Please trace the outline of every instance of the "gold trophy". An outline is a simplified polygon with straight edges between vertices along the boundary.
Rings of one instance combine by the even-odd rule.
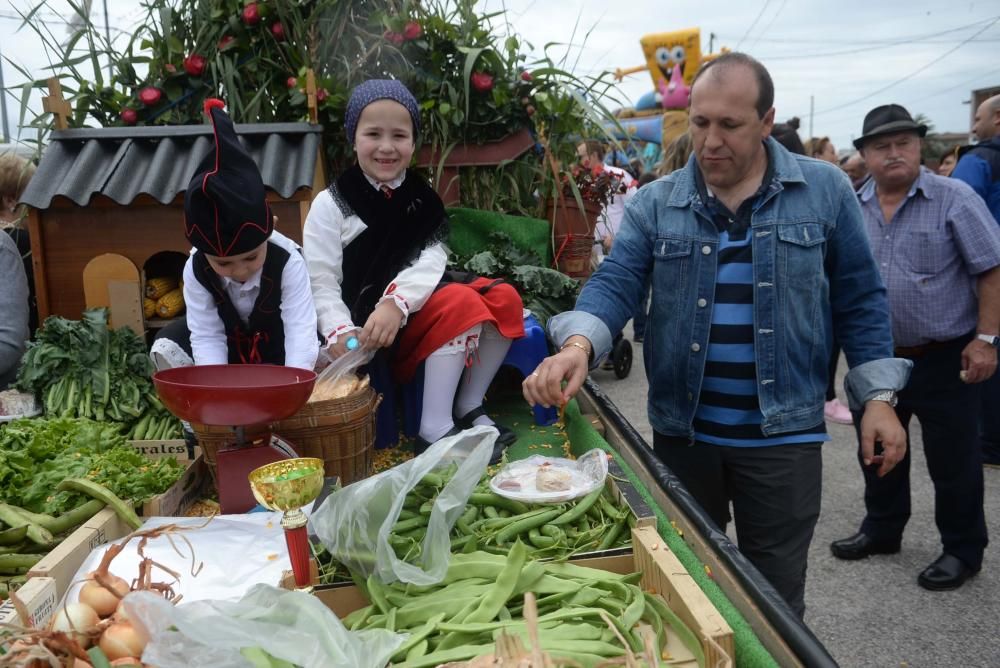
[[[260,504],[273,511],[284,511],[281,524],[284,529],[287,546],[297,588],[306,589],[310,587],[310,552],[306,526],[308,518],[300,509],[316,500],[322,490],[324,482],[324,462],[317,458],[295,458],[277,461],[260,467],[251,472],[248,477],[253,494]]]

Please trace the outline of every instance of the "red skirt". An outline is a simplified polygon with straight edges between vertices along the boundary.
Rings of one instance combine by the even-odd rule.
[[[491,323],[503,337],[514,339],[522,338],[525,334],[523,322],[523,303],[515,288],[503,282],[490,287],[496,279],[478,278],[469,283],[449,283],[436,290],[420,310],[410,315],[407,325],[402,331],[393,366],[393,373],[398,382],[405,383],[412,378],[417,368],[429,355],[455,337],[481,323]],[[488,287],[483,293],[479,291]]]

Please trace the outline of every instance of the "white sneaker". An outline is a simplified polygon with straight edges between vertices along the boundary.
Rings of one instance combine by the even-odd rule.
[[[840,424],[851,425],[853,421],[851,413],[848,407],[843,404],[836,398],[826,402],[824,408],[824,413],[825,417],[828,421]]]

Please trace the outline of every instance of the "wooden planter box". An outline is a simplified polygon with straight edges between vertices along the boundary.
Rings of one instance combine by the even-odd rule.
[[[461,198],[459,173],[462,167],[473,167],[494,166],[521,156],[535,145],[535,140],[527,129],[522,129],[500,140],[479,144],[459,144],[444,153],[433,150],[431,146],[423,146],[416,154],[416,166],[431,170],[432,184],[446,206],[459,206]]]

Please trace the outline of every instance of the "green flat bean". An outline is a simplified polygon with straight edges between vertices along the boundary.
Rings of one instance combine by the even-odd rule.
[[[623,517],[616,522],[604,535],[599,544],[598,549],[603,550],[612,547],[618,539],[627,523],[627,519]]]
[[[383,584],[374,573],[367,578],[367,585],[369,598],[377,607],[382,614],[387,614],[392,607],[387,600],[385,596],[385,590]]]
[[[584,514],[595,503],[597,499],[603,492],[603,487],[599,487],[587,495],[568,510],[554,519],[551,523],[555,525],[567,524],[574,522]]]
[[[469,503],[474,506],[503,508],[514,514],[520,515],[530,511],[529,506],[519,501],[500,496],[492,492],[484,493],[473,493],[470,497]]]
[[[683,643],[692,653],[700,666],[705,665],[705,657],[704,650],[699,639],[695,634],[680,618],[677,614],[673,612],[659,596],[643,592],[644,597],[646,601],[666,624],[670,626],[678,635]]]
[[[521,519],[516,520],[499,531],[494,537],[494,543],[499,544],[507,543],[515,537],[526,532],[533,528],[539,527],[549,522],[554,518],[560,516],[562,512],[561,508],[557,508],[538,515],[527,517],[521,516]]]
[[[623,624],[626,628],[631,629],[640,621],[646,605],[642,590],[633,585],[629,585],[629,589],[632,594],[632,598],[625,610],[622,617]]]
[[[415,661],[427,654],[429,647],[428,641],[424,639],[415,644],[405,655],[405,661]]]
[[[540,531],[543,535],[554,539],[557,541],[565,541],[566,537],[566,533],[559,526],[548,524],[541,527]]]
[[[522,542],[517,541],[510,552],[507,563],[497,578],[495,585],[484,597],[480,604],[464,621],[473,622],[488,621],[496,617],[500,609],[510,598],[514,592],[527,558],[527,550]]]
[[[499,518],[499,512],[497,508],[493,506],[486,506],[482,509],[485,516],[491,519],[495,519]]]
[[[422,515],[417,517],[401,521],[397,521],[393,527],[392,532],[398,534],[402,534],[417,529],[422,528],[426,529],[427,523],[427,517]]]
[[[368,619],[371,616],[375,609],[375,605],[369,605],[352,612],[343,619],[343,624],[352,630],[356,630],[362,626]]]
[[[6,554],[0,556],[0,572],[9,572],[14,575],[20,575],[22,570],[25,572],[41,560],[44,555],[34,554]]]
[[[21,526],[10,528],[0,532],[0,546],[8,546],[17,545],[23,542],[27,536],[28,526],[26,524]]]
[[[491,643],[483,645],[469,645],[448,650],[436,651],[413,660],[408,660],[402,663],[394,665],[393,668],[433,668],[441,664],[467,660],[478,656],[492,653],[495,648]]]
[[[541,549],[553,547],[556,543],[555,538],[542,535],[537,528],[531,528],[528,533],[528,540],[537,548]]]
[[[27,527],[26,534],[29,540],[38,544],[51,544],[54,540],[54,536],[47,530],[20,514],[19,510],[15,507],[4,503],[0,503],[0,520],[12,528],[16,528]]]

